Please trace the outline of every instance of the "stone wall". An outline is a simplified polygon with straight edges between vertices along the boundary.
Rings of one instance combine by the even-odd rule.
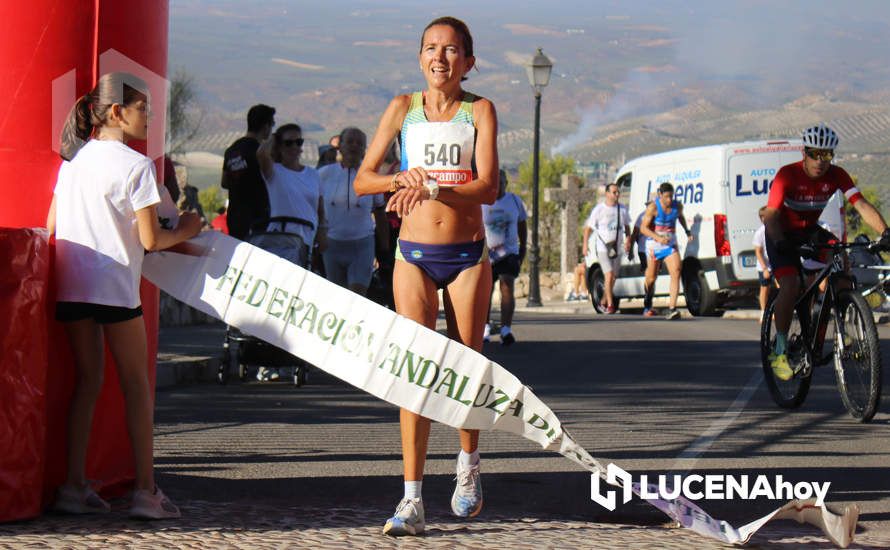
[[[541,272],[539,275],[539,282],[541,297],[542,301],[561,300],[566,296],[571,288],[572,282],[572,275],[568,274],[563,278],[559,272]],[[516,280],[514,289],[516,299],[528,297],[528,273],[521,273]],[[495,290],[493,298],[494,303],[499,303],[500,299],[497,284],[495,284]]]
[[[159,319],[159,326],[163,327],[207,324],[218,323],[218,320],[208,315],[181,302],[160,290]]]

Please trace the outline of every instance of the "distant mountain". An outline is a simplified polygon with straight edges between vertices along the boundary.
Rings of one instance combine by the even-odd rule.
[[[876,179],[890,153],[890,72],[885,53],[890,51],[890,3],[864,0],[848,5],[818,0],[779,2],[710,2],[699,0],[649,2],[554,0],[545,5],[498,0],[484,2],[457,0],[449,4],[449,13],[465,19],[474,33],[478,71],[471,72],[466,88],[494,100],[501,120],[500,151],[504,164],[514,165],[530,154],[533,99],[523,66],[539,45],[555,61],[551,83],[543,92],[542,110],[544,147],[585,161],[619,159],[680,147],[753,138],[797,135],[803,126],[824,119],[836,126],[843,140],[841,150]],[[173,0],[171,4],[170,65],[194,76],[204,114],[201,133],[190,147],[219,153],[231,137],[243,131],[246,108],[261,101],[277,107],[279,123],[296,120],[316,144],[350,124],[372,132],[392,95],[423,88],[417,58],[421,29],[437,14],[419,9],[417,3],[404,1]]]

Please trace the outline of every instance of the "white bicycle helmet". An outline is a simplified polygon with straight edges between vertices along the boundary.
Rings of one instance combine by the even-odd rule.
[[[808,128],[802,132],[802,140],[805,147],[816,149],[834,149],[838,146],[839,139],[836,133],[824,123],[820,123],[819,125]]]

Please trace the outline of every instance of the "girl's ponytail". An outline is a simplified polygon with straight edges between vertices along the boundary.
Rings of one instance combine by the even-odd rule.
[[[79,98],[69,113],[62,130],[60,148],[60,154],[63,159],[70,161],[92,136],[94,130],[106,123],[112,104],[128,105],[140,99],[147,100],[148,86],[143,80],[131,74],[122,72],[114,72],[102,75],[91,92]]]
[[[60,154],[63,159],[70,161],[90,138],[94,127],[92,120],[91,106],[92,102],[92,94],[87,94],[79,98],[69,113],[62,131],[60,149]]]

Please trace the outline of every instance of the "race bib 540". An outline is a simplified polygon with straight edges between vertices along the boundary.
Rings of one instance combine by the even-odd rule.
[[[447,122],[427,122],[411,124],[407,129],[405,148],[408,160],[408,168],[422,167],[442,186],[454,186],[468,183],[473,179],[472,168],[472,161],[474,150],[475,129],[471,124]]]

